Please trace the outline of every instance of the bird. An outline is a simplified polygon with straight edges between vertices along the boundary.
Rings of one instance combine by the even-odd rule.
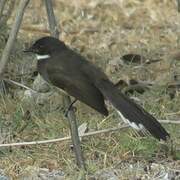
[[[146,129],[156,139],[165,141],[169,139],[170,135],[160,123],[156,119],[156,118],[149,113],[139,105],[120,91],[115,85],[101,69],[81,55],[81,54],[75,51],[68,46],[62,41],[56,38],[49,36],[38,38],[29,48],[25,49],[25,52],[35,53],[37,60],[37,70],[43,78],[47,82],[63,90],[68,94],[83,103],[89,106],[104,116],[108,116],[108,110],[105,103],[105,99],[109,101],[117,111],[120,116],[124,122],[128,123],[133,128],[139,131],[139,130]]]

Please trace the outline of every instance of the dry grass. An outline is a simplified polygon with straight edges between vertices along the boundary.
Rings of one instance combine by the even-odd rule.
[[[88,2],[84,0],[72,1],[55,0],[55,11],[57,19],[61,26],[61,39],[71,46],[79,51],[90,60],[96,63],[104,69],[112,80],[116,82],[120,79],[129,80],[127,79],[136,78],[140,80],[153,81],[156,83],[151,90],[142,95],[136,94],[141,101],[142,105],[150,112],[160,119],[179,119],[180,98],[178,93],[176,93],[176,98],[171,100],[166,91],[166,87],[169,82],[173,82],[173,75],[180,70],[179,62],[173,60],[174,54],[179,51],[180,21],[180,16],[177,11],[175,1],[165,0],[133,0],[129,1],[125,0],[117,0],[109,1],[95,0]],[[10,134],[6,141],[26,141],[48,139],[65,136],[69,135],[68,124],[60,109],[62,101],[57,92],[48,98],[45,105],[38,105],[31,102],[25,102],[18,97],[22,90],[13,87],[13,98],[9,95],[0,98],[0,122],[5,134]],[[156,162],[165,159],[164,164],[168,166],[168,160],[172,163],[174,159],[180,159],[180,155],[178,152],[172,156],[152,138],[134,138],[133,133],[130,129],[129,131],[113,133],[88,138],[84,138],[82,145],[84,151],[89,173],[94,174],[97,170],[109,167],[116,167],[117,164],[126,161],[130,164],[137,162],[144,164],[150,160]],[[73,179],[76,169],[74,155],[67,142],[63,142],[58,144],[52,144],[33,146],[18,148],[6,148],[0,149],[0,168],[5,169],[6,173],[15,178],[20,177],[28,167],[34,166],[52,169],[61,169],[66,172],[68,178]],[[35,61],[32,66],[32,57],[28,58],[21,53],[22,44],[26,41],[31,41],[48,33],[48,29],[45,11],[41,3],[39,4],[33,0],[29,6],[25,15],[23,24],[19,36],[19,43],[8,66],[8,77],[30,86],[32,85],[32,77],[29,75],[19,77],[18,74],[29,73],[35,70]],[[79,123],[88,122],[88,127],[90,130],[117,126],[119,120],[116,114],[106,121],[101,123],[102,117],[94,111],[81,103],[77,103],[77,115]],[[123,66],[119,65],[116,60],[126,53],[137,53],[143,55],[148,58],[156,59],[160,58],[163,61],[150,65],[136,67],[127,65]],[[179,126],[167,125],[166,127],[171,133],[175,145],[179,147]],[[27,117],[26,111],[30,111],[31,117]],[[25,129],[21,129],[25,125],[27,125]],[[118,176],[122,178],[122,172]],[[12,19],[8,22],[11,24]],[[127,173],[124,177],[126,180]],[[176,169],[176,162],[174,166]]]

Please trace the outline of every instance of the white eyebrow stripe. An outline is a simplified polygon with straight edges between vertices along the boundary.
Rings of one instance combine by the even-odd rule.
[[[36,54],[37,61],[38,60],[40,60],[50,58],[50,55],[46,54],[48,55],[40,55]]]

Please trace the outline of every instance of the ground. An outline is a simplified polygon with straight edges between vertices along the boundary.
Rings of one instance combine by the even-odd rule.
[[[180,78],[179,74],[180,66],[179,62],[180,58],[179,50],[180,18],[175,0],[146,0],[142,1],[138,0],[118,0],[108,1],[94,0],[86,2],[85,0],[71,1],[55,0],[54,4],[57,21],[60,25],[60,39],[77,51],[102,68],[113,82],[134,79],[153,83],[153,86],[143,94],[135,93],[131,96],[138,98],[140,104],[158,119],[179,121],[180,117],[179,109],[180,105],[180,101],[178,89],[168,88],[169,84],[178,83]],[[136,137],[134,131],[129,129],[83,138],[82,145],[88,171],[87,179],[164,179],[178,178],[180,171],[180,148],[179,135],[180,125],[176,124],[162,124],[170,132],[173,143],[173,150],[171,143],[165,144],[160,143],[151,137]],[[1,95],[0,102],[0,108],[1,112],[0,117],[2,139],[5,143],[42,140],[63,137],[69,135],[68,123],[63,113],[62,100],[60,93],[55,89],[51,88],[53,93],[43,96],[40,94],[36,100],[27,100],[24,96],[25,90],[14,85],[7,84],[7,95]],[[67,140],[59,143],[29,146],[6,148],[0,148],[0,168],[4,174],[15,179],[32,179],[32,176],[36,179],[50,178],[77,179],[82,173],[76,169],[74,153],[70,147],[71,143]],[[18,36],[17,42],[10,59],[6,72],[6,77],[33,88],[33,81],[36,76],[36,62],[33,61],[34,57],[29,57],[22,53],[22,49],[29,43],[36,39],[45,35],[49,35],[48,26],[44,5],[36,0],[30,2],[25,14],[22,26]],[[108,104],[110,111],[110,117],[106,119],[93,110],[79,102],[75,105],[77,110],[76,113],[79,124],[86,122],[88,123],[88,131],[93,131],[117,126],[121,121],[110,105]],[[134,65],[122,64],[121,59],[122,56],[131,53],[139,54],[149,59],[161,60],[158,63]],[[4,27],[6,31],[1,31],[1,39],[6,39],[8,31],[13,21],[14,11],[8,22],[8,27]],[[1,53],[5,43],[1,43]]]

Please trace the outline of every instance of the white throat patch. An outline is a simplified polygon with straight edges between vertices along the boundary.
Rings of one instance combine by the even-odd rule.
[[[36,54],[37,61],[38,60],[40,60],[50,58],[50,55],[46,54],[48,55],[40,55]]]

